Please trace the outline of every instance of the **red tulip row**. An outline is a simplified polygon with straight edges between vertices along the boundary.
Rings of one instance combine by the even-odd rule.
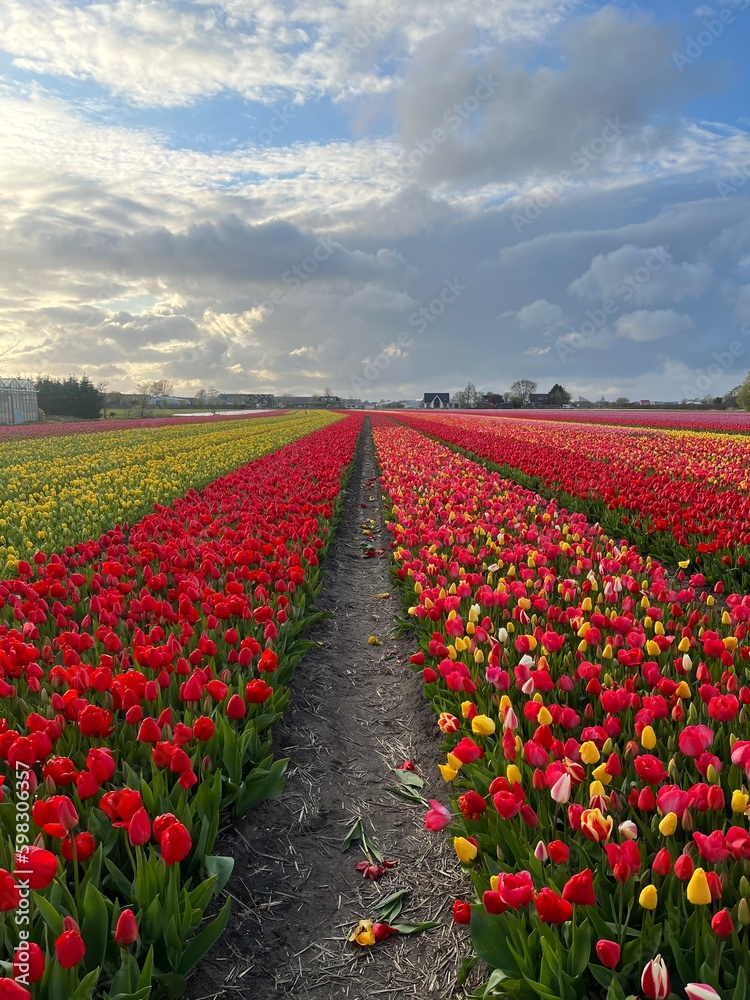
[[[239,815],[256,802],[280,793],[286,762],[270,755],[270,730],[289,696],[285,686],[306,644],[299,635],[316,616],[310,607],[319,583],[319,562],[330,541],[342,480],[351,461],[363,419],[357,415],[320,430],[156,510],[129,529],[117,526],[100,538],[19,565],[19,578],[0,581],[0,900],[3,958],[14,965],[0,980],[1,997],[85,1000],[103,991],[120,1000],[182,996],[187,973],[219,936],[228,916],[228,902],[212,923],[204,924],[204,912],[230,876],[233,859],[212,856],[222,809]]]
[[[496,464],[502,472],[531,488],[559,498],[597,520],[615,537],[623,534],[646,551],[675,564],[692,558],[711,580],[722,580],[735,589],[750,589],[750,437],[693,433],[458,415],[431,415],[414,413],[398,417],[406,423]]]
[[[450,792],[450,807],[433,800],[424,821],[429,829],[451,829],[457,855],[474,882],[476,902],[455,901],[456,923],[470,923],[474,950],[494,969],[487,995],[523,1000],[581,1000],[594,996],[742,1000],[750,989],[750,821],[750,598],[732,594],[719,604],[701,574],[668,574],[660,564],[607,536],[602,529],[415,432],[380,416],[375,433],[384,491],[390,499],[393,558],[420,646],[412,658],[435,710],[448,754],[440,770]]]

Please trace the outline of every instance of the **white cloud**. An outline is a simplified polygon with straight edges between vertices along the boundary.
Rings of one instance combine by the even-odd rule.
[[[558,305],[550,303],[545,299],[540,299],[523,307],[516,315],[519,326],[526,330],[537,330],[552,327],[563,319],[563,311]]]
[[[691,317],[685,314],[678,313],[670,309],[656,311],[640,310],[619,317],[615,325],[617,335],[623,339],[639,343],[645,343],[673,337],[678,334],[685,334],[694,331],[694,323]]]
[[[671,253],[663,246],[644,248],[627,245],[607,254],[599,254],[592,260],[589,269],[568,286],[569,293],[587,301],[600,301],[617,296],[626,297],[635,304],[650,305],[661,302],[677,303],[683,299],[700,297],[707,291],[712,277],[712,268],[706,261],[675,263]]]

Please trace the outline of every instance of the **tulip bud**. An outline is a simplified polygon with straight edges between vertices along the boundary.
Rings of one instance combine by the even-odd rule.
[[[124,909],[120,915],[116,927],[114,937],[115,942],[121,947],[126,948],[135,943],[138,936],[138,925],[133,911],[129,909]]]
[[[673,812],[668,812],[659,823],[659,830],[662,835],[666,837],[672,836],[676,831],[678,819],[676,814]]]
[[[688,1000],[721,1000],[719,994],[710,986],[706,984],[690,983],[686,985],[685,990]]]
[[[711,921],[711,928],[718,938],[722,938],[730,936],[734,932],[734,927],[730,913],[727,909],[722,909],[715,914]]]
[[[650,725],[646,725],[641,734],[641,743],[644,748],[651,751],[656,745],[657,741],[655,733],[653,729]]]
[[[641,987],[648,1000],[666,1000],[671,991],[671,983],[669,974],[661,955],[657,955],[655,959],[648,963],[643,972],[641,979]]]
[[[652,885],[648,885],[644,887],[639,896],[639,902],[640,906],[647,910],[653,910],[656,908],[658,901],[658,893],[656,887]]]
[[[542,862],[546,862],[548,859],[548,851],[546,846],[543,841],[540,840],[537,844],[534,852],[536,859]]]
[[[606,939],[600,939],[596,945],[596,954],[603,966],[609,969],[614,969],[620,961],[621,950],[620,945],[613,941]]]
[[[627,821],[627,820],[620,823],[618,829],[621,836],[622,837],[627,840],[636,840],[638,836],[638,829],[636,824],[632,821]]]
[[[744,874],[739,881],[739,887],[740,893],[743,898],[750,898],[750,882]]]
[[[750,908],[747,899],[743,898],[739,901],[737,914],[739,922],[744,926],[750,925]]]
[[[692,905],[699,906],[710,904],[712,900],[711,893],[706,874],[703,868],[696,868],[688,884],[687,891],[687,896],[688,900]]]

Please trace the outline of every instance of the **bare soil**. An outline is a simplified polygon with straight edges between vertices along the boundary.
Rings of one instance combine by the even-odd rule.
[[[303,1000],[415,998],[440,1000],[464,994],[455,990],[456,974],[469,945],[467,929],[452,926],[451,902],[467,883],[445,836],[423,830],[423,808],[389,792],[398,785],[393,770],[409,758],[426,782],[423,795],[447,800],[435,765],[440,759],[440,733],[423,693],[421,678],[408,667],[413,641],[398,634],[400,598],[389,573],[388,547],[371,432],[367,420],[345,498],[342,519],[327,558],[325,579],[317,604],[333,614],[309,636],[318,643],[300,663],[292,683],[292,702],[275,735],[275,753],[291,759],[282,797],[261,805],[223,836],[215,851],[237,859],[227,890],[235,900],[226,933],[191,978],[187,995],[192,1000],[297,998]],[[414,936],[393,938],[367,950],[346,941],[361,918],[374,919],[372,904],[403,887],[412,890],[400,919],[441,921],[439,927]],[[353,866],[364,857],[357,846],[342,854],[342,843],[354,819],[360,815],[385,857],[399,863],[378,882],[363,879]],[[371,559],[363,555],[363,542],[385,553]],[[381,645],[368,645],[370,635],[379,638]],[[374,532],[366,539],[363,526]]]

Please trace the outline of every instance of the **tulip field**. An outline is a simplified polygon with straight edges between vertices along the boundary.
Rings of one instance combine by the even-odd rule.
[[[0,996],[17,999],[181,997],[188,973],[219,937],[228,915],[228,902],[207,922],[204,914],[229,877],[234,860],[212,854],[223,812],[239,816],[252,805],[281,791],[286,762],[270,757],[270,729],[284,707],[293,666],[306,647],[299,636],[315,615],[312,605],[339,495],[354,453],[362,418],[319,414],[154,431],[123,431],[105,453],[104,434],[34,441],[45,462],[58,453],[52,511],[74,493],[68,533],[57,524],[27,559],[10,560],[15,573],[0,582],[0,759],[3,763],[0,812],[0,903],[4,968]],[[23,534],[40,514],[38,471],[29,465],[15,481],[19,489],[14,529]],[[80,540],[93,498],[99,498],[98,517],[110,523],[99,537]],[[130,526],[120,521],[126,487],[136,510],[150,497],[151,511]],[[213,479],[201,493],[188,486]],[[17,460],[19,443],[6,443]]]
[[[533,419],[416,414],[404,418],[410,425],[496,465],[498,470],[532,489],[554,496],[599,522],[614,536],[623,534],[649,553],[673,563],[690,562],[713,582],[720,581],[730,588],[750,590],[750,436],[672,428],[664,429],[600,425]]]
[[[307,629],[323,616],[314,606],[358,449],[373,431],[389,548],[374,548],[375,520],[366,520],[358,558],[390,560],[393,598],[402,608],[413,668],[433,712],[439,794],[425,805],[424,827],[450,839],[455,856],[452,927],[485,983],[452,995],[520,1000],[747,1000],[750,983],[750,438],[722,427],[644,426],[459,413],[348,413],[313,413],[144,425],[9,437],[0,442],[0,994],[10,1000],[178,1000],[193,969],[220,939],[229,917],[234,858],[221,854],[220,830],[283,790],[287,760],[271,751],[272,730],[294,692],[293,670],[311,644]],[[320,935],[386,962],[399,928],[366,920],[352,936],[327,927]],[[366,479],[366,499],[379,503],[376,479]],[[347,869],[396,868],[369,859]]]
[[[398,414],[397,421],[376,417],[375,433],[385,495],[389,498],[394,566],[420,646],[411,663],[420,670],[444,740],[445,762],[440,767],[450,805],[433,800],[424,822],[430,830],[447,830],[475,891],[454,901],[455,923],[469,925],[472,946],[493,972],[483,996],[552,1000],[635,997],[744,1000],[750,993],[750,830],[750,641],[750,596],[709,585],[694,565],[664,565],[553,499],[547,500],[455,450],[458,445],[507,467],[539,466],[539,475],[572,491],[610,497],[619,473],[630,477],[619,484],[618,507],[645,505],[645,497],[629,484],[645,483],[647,454],[658,478],[642,518],[668,503],[667,478],[694,519],[679,546],[688,549],[713,510],[713,536],[736,541],[734,556],[747,541],[748,521],[742,459],[745,439],[713,438],[712,478],[699,480],[712,452],[707,438],[681,433],[625,448],[608,428],[609,450],[576,427],[535,425],[536,439],[522,421],[455,415]],[[449,441],[454,450],[423,436],[416,428]],[[598,468],[608,458],[616,475]],[[711,503],[700,504],[703,487]]]

